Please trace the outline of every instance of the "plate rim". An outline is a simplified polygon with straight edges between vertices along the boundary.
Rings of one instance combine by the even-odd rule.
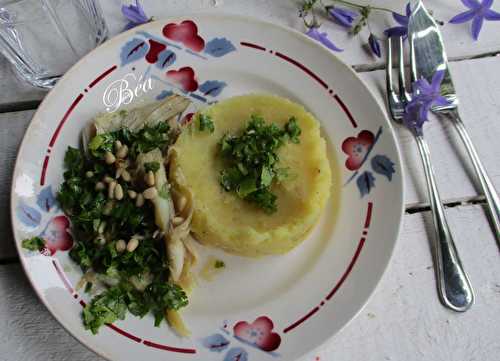
[[[27,146],[27,141],[33,131],[33,122],[45,109],[52,99],[56,96],[54,92],[60,84],[72,76],[85,61],[96,53],[107,47],[112,47],[121,40],[126,38],[138,30],[142,30],[169,22],[180,22],[187,18],[194,19],[212,20],[217,18],[234,19],[281,30],[314,46],[325,55],[349,72],[359,81],[368,92],[384,119],[396,151],[397,165],[400,171],[399,176],[401,180],[401,189],[400,196],[401,200],[398,223],[394,230],[395,236],[388,253],[383,269],[372,284],[367,297],[362,301],[360,306],[337,331],[326,337],[322,343],[298,356],[295,361],[301,360],[314,353],[331,341],[335,336],[343,330],[361,313],[373,296],[382,279],[386,273],[394,256],[395,250],[401,233],[405,207],[405,197],[406,193],[405,172],[402,161],[403,157],[400,145],[397,139],[394,127],[385,110],[378,100],[374,92],[352,67],[334,53],[306,35],[293,28],[251,16],[228,13],[213,13],[206,11],[192,11],[194,12],[168,17],[162,17],[150,22],[141,25],[115,35],[88,53],[71,66],[44,98],[33,115],[27,127],[17,152],[11,179],[14,180],[19,168],[20,161],[19,156]],[[22,255],[22,249],[14,231],[15,215],[14,193],[15,184],[12,180],[10,190],[10,220],[15,245],[24,273],[37,296],[53,318],[75,339],[91,351],[109,361],[114,361],[111,357],[105,354],[99,349],[93,348],[84,338],[79,336],[66,326],[62,318],[52,311],[52,307],[42,295],[28,271],[28,267],[25,259]]]

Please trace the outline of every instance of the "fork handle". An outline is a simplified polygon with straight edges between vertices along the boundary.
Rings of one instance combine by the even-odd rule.
[[[477,152],[467,131],[459,115],[458,110],[455,109],[447,113],[447,114],[452,120],[464,144],[472,163],[484,194],[486,198],[492,224],[498,244],[500,244],[500,200],[498,194],[495,189],[494,186],[481,162]]]
[[[473,304],[474,296],[470,282],[467,275],[464,271],[455,246],[449,227],[445,218],[444,208],[439,195],[433,169],[431,163],[430,154],[428,146],[422,135],[416,135],[416,139],[424,168],[435,229],[436,234],[434,255],[436,259],[436,274],[438,290],[439,295],[443,304],[454,311],[460,312],[464,312]]]

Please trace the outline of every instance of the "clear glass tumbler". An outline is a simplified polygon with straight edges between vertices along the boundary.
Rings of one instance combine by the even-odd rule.
[[[0,0],[0,51],[12,63],[20,77],[35,86],[45,88],[52,88],[60,77],[79,59],[107,39],[108,32],[98,0]]]

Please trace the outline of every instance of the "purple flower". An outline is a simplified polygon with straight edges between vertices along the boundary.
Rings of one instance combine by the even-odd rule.
[[[368,39],[369,44],[373,54],[380,58],[381,56],[381,50],[379,42],[377,38],[371,33]]]
[[[440,94],[441,84],[445,75],[444,69],[435,72],[432,78],[431,84],[424,78],[419,79],[413,83],[413,87],[412,100],[407,104],[403,118],[405,125],[416,132],[418,134],[422,134],[422,127],[424,122],[428,120],[428,113],[433,105],[445,106],[451,103],[444,97]]]
[[[344,27],[348,28],[352,27],[354,21],[359,15],[359,13],[355,11],[349,9],[336,7],[335,6],[331,6],[327,8],[328,13],[335,22]]]
[[[132,4],[127,6],[123,4],[121,9],[122,13],[129,21],[124,30],[127,30],[139,25],[140,25],[148,22],[152,20],[145,14],[144,10],[138,0],[136,0],[134,5]]]
[[[306,35],[319,42],[331,50],[340,52],[344,50],[339,48],[332,42],[332,41],[328,39],[328,36],[326,32],[320,32],[318,27],[311,27],[306,33]]]
[[[492,5],[494,0],[484,0],[480,4],[478,0],[461,0],[464,5],[470,9],[457,15],[450,20],[450,23],[457,24],[463,23],[472,20],[472,25],[471,29],[474,40],[478,40],[479,34],[483,24],[484,20],[496,21],[500,20],[500,13],[490,9]]]
[[[392,36],[402,36],[406,37],[408,32],[408,24],[411,13],[410,3],[409,2],[406,6],[406,16],[398,13],[393,12],[392,15],[394,19],[399,25],[399,26],[392,27],[384,31],[384,34],[389,37]]]

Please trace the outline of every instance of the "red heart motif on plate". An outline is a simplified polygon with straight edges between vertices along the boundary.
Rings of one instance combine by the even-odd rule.
[[[204,49],[205,45],[205,41],[198,34],[198,29],[195,23],[189,19],[178,24],[174,23],[167,24],[163,29],[163,35],[167,38],[176,41],[180,42],[190,49],[194,51],[199,52]]]
[[[344,140],[342,144],[342,148],[343,152],[349,156],[345,163],[347,169],[352,170],[356,170],[360,168],[364,159],[369,150],[373,144],[374,140],[374,134],[368,130],[364,130],[359,133],[357,137],[350,137]]]
[[[156,63],[157,62],[159,53],[160,53],[168,47],[164,44],[151,39],[149,41],[149,46],[150,44],[149,50],[145,57],[146,61],[152,64]]]
[[[68,231],[70,225],[69,221],[67,217],[61,215],[53,218],[49,223],[46,228],[41,235],[45,242],[45,248],[49,250],[51,255],[55,254],[57,250],[65,251],[70,249],[73,245],[73,240],[71,236]]]
[[[173,82],[180,85],[185,91],[190,92],[196,91],[198,88],[198,83],[195,78],[195,74],[194,70],[190,67],[183,67],[178,70],[171,70],[166,73],[167,77]]]
[[[235,336],[243,341],[253,345],[263,350],[268,352],[276,350],[279,346],[281,342],[281,338],[278,333],[272,332],[274,326],[272,320],[265,316],[261,316],[252,323],[241,321],[236,324],[233,329]]]

